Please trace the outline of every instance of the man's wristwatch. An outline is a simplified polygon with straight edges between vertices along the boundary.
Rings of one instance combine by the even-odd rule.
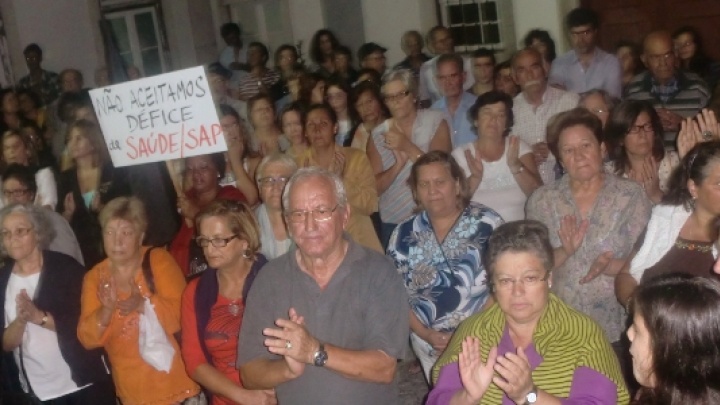
[[[529,405],[534,404],[537,402],[538,396],[538,391],[537,386],[533,385],[533,386],[530,392],[526,395],[526,399],[523,405]]]
[[[313,358],[313,362],[314,366],[321,367],[325,366],[325,363],[326,365],[328,359],[328,355],[326,351],[325,352],[325,347],[323,343],[320,343],[319,346],[318,350],[314,353]]]

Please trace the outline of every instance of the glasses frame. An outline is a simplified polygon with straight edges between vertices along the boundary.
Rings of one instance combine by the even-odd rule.
[[[506,278],[501,280],[499,279],[493,280],[493,288],[496,290],[510,291],[515,288],[516,283],[520,282],[523,287],[528,287],[532,288],[538,285],[542,282],[547,281],[550,275],[550,272],[546,272],[546,274],[542,277],[538,277],[538,279],[534,281],[529,282],[525,279],[535,276],[525,276],[518,278]],[[501,281],[508,281],[508,284],[501,284]]]
[[[225,238],[210,238],[199,236],[195,238],[195,242],[202,248],[206,248],[211,245],[216,248],[220,248],[225,247],[234,239],[239,238],[239,234],[234,234],[229,237]]]
[[[340,206],[340,204],[336,204],[332,209],[325,208],[321,208],[313,210],[297,210],[286,212],[285,216],[288,222],[298,224],[304,223],[310,214],[314,222],[324,222],[329,221],[334,213]],[[327,218],[319,218],[318,215],[327,215]],[[297,215],[302,214],[301,217]]]

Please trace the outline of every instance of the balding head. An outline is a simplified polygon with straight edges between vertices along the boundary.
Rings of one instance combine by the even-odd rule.
[[[676,72],[675,57],[672,38],[669,32],[665,31],[653,31],[646,36],[643,43],[643,54],[640,56],[643,62],[655,79],[663,85],[673,78]]]

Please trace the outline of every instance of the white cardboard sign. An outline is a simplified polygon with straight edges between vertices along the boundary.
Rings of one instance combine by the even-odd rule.
[[[225,151],[227,148],[204,68],[201,66],[92,90],[90,94],[110,154],[115,167],[129,166]]]

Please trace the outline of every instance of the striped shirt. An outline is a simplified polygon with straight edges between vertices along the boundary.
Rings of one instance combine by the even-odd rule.
[[[398,224],[411,216],[415,205],[410,188],[407,183],[411,170],[412,162],[408,161],[404,167],[391,184],[380,196],[379,209],[382,222]],[[441,123],[447,120],[447,115],[441,111],[429,110],[418,110],[413,127],[411,141],[424,152],[428,152],[431,141]],[[393,166],[395,159],[391,150],[385,147],[385,133],[389,131],[392,120],[385,121],[372,131],[372,137],[374,144],[380,155],[384,171]]]
[[[687,72],[677,72],[675,79],[676,86],[660,86],[648,71],[635,76],[627,86],[626,91],[626,99],[635,100],[643,100],[651,102],[656,109],[663,108],[684,117],[692,117],[708,104],[710,92],[706,84],[698,75]],[[674,148],[678,131],[665,131],[664,138],[667,147]]]
[[[280,74],[274,70],[268,68],[260,79],[251,74],[247,75],[240,79],[239,85],[240,99],[246,100],[258,94],[263,89],[265,93],[269,92],[270,87],[280,80]]]

